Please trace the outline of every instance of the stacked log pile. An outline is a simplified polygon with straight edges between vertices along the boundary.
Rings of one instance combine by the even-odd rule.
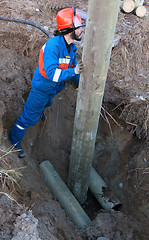
[[[140,18],[145,16],[147,11],[145,6],[143,6],[144,2],[144,0],[124,0],[121,4],[120,8],[122,8],[120,9],[126,13],[133,13],[137,15],[139,18],[140,16]]]

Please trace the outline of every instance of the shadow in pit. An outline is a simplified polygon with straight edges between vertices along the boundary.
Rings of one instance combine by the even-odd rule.
[[[90,218],[92,220],[94,220],[97,216],[101,209],[102,211],[103,209],[101,205],[94,196],[90,190],[88,190],[87,198],[83,204],[81,205],[84,210]],[[115,211],[122,211],[122,203],[118,203],[120,204],[116,204],[112,209]]]

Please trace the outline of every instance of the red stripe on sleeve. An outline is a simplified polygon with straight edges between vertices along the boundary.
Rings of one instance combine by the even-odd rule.
[[[43,49],[41,49],[39,55],[39,73],[43,76],[48,79],[48,77],[46,75],[44,67],[43,54]]]

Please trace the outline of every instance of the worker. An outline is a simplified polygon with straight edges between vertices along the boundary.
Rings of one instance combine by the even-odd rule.
[[[77,65],[76,56],[76,51],[77,49],[74,43],[74,40],[80,41],[82,36],[82,28],[85,24],[83,23],[81,18],[78,12],[75,8],[67,8],[59,11],[56,17],[57,25],[58,28],[55,32],[55,36],[49,39],[43,46],[40,51],[39,56],[39,64],[34,74],[31,85],[31,90],[27,100],[24,106],[24,110],[21,114],[19,118],[17,118],[16,122],[11,131],[9,135],[9,139],[12,145],[14,145],[18,152],[18,156],[21,158],[25,157],[25,153],[20,145],[26,131],[28,127],[35,125],[40,118],[44,112],[45,108],[52,105],[52,101],[53,97],[63,90],[65,87],[66,80],[70,79],[78,85],[80,73],[83,71],[83,65],[81,60]]]

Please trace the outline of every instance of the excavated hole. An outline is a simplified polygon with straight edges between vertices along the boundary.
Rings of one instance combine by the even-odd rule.
[[[71,145],[72,133],[75,110],[75,102],[76,98],[75,85],[70,83],[63,92],[54,98],[54,102],[51,108],[46,109],[45,113],[47,117],[44,121],[40,120],[35,126],[28,129],[22,144],[27,155],[25,162],[29,171],[24,173],[27,178],[27,183],[32,190],[26,191],[26,196],[28,200],[28,192],[37,191],[41,188],[45,187],[45,182],[41,187],[41,180],[42,178],[40,174],[39,164],[45,160],[49,160],[66,184],[69,164],[69,157],[71,149]],[[125,197],[123,191],[119,187],[120,182],[120,169],[124,163],[123,160],[127,163],[131,153],[131,148],[125,152],[125,150],[128,146],[133,145],[133,139],[132,135],[116,125],[111,120],[110,122],[113,133],[111,133],[107,123],[101,118],[98,130],[95,148],[95,157],[94,155],[93,165],[97,171],[102,177],[122,203],[125,205]],[[86,201],[82,206],[90,217],[92,219],[94,219],[102,208],[89,189]],[[121,208],[121,204],[112,209],[119,211]],[[30,200],[33,200],[32,195],[30,192]],[[35,177],[34,173],[38,173],[38,176]],[[117,118],[115,113],[115,118]],[[118,185],[114,187],[115,184]],[[34,174],[35,180],[33,177]]]
[[[55,197],[46,186],[40,173],[39,164],[45,160],[49,160],[65,183],[67,183],[67,179],[69,164],[69,157],[71,150],[71,145],[77,93],[75,84],[67,83],[65,90],[55,97],[53,103],[52,107],[46,109],[45,113],[47,117],[46,121],[39,120],[39,122],[28,130],[23,140],[22,145],[26,153],[26,158],[21,160],[16,158],[16,154],[13,155],[17,166],[27,166],[22,171],[23,176],[19,183],[22,189],[16,187],[16,194],[18,202],[23,203],[30,209],[32,209],[34,216],[38,219],[39,223],[38,230],[41,235],[43,234],[43,226],[45,226],[45,219],[50,225],[49,218],[55,228],[58,236],[63,235],[61,231],[63,228],[67,228],[67,220]],[[126,125],[123,121],[119,119],[119,111],[111,111],[116,107],[110,104],[106,104],[106,109],[120,125],[119,127],[110,117],[108,124],[101,116],[100,118],[95,147],[95,152],[93,162],[93,166],[122,204],[123,206],[121,211],[121,205],[116,206],[113,210],[127,214],[144,221],[144,214],[146,214],[146,199],[144,196],[144,201],[145,205],[143,205],[141,211],[136,212],[136,208],[140,207],[140,199],[142,199],[142,195],[133,187],[137,184],[135,171],[130,170],[136,168],[136,158],[138,153],[141,152],[141,158],[143,149],[140,145],[140,141],[136,139],[133,135],[126,130]],[[87,199],[82,206],[85,210],[93,222],[100,213],[102,209],[100,205],[90,191],[88,191]],[[10,108],[5,114],[3,124],[7,138],[9,132],[15,121],[14,116]],[[57,227],[57,221],[62,223],[66,226]],[[49,229],[44,230],[45,236],[49,234]],[[19,108],[20,114],[23,108],[23,103]],[[24,96],[27,98],[27,92]],[[13,117],[10,121],[12,115]]]
[[[19,181],[20,187],[16,187],[15,195],[19,203],[25,203],[28,209],[32,209],[34,216],[38,218],[38,231],[42,239],[56,239],[50,236],[51,231],[58,240],[69,239],[76,240],[96,240],[100,235],[116,240],[148,239],[148,232],[147,217],[149,218],[148,190],[149,188],[149,174],[147,174],[148,164],[148,151],[145,140],[137,138],[126,130],[129,126],[133,130],[131,125],[129,125],[119,119],[121,113],[113,110],[116,107],[128,104],[123,118],[131,122],[141,125],[143,115],[141,111],[139,117],[135,112],[139,106],[140,110],[142,107],[135,102],[133,107],[129,113],[129,103],[136,96],[143,96],[147,88],[147,63],[147,49],[146,32],[148,28],[148,18],[140,19],[132,14],[125,14],[120,13],[117,29],[117,33],[121,35],[121,39],[117,47],[114,47],[109,74],[110,80],[107,84],[105,94],[105,98],[108,103],[105,108],[118,122],[122,126],[120,127],[107,116],[110,123],[110,126],[101,116],[98,130],[95,148],[95,153],[93,162],[93,166],[117,197],[123,205],[123,212],[115,211],[102,211],[101,207],[94,197],[88,191],[88,197],[84,205],[84,207],[90,217],[94,220],[92,225],[86,230],[81,238],[76,234],[74,226],[65,213],[56,199],[45,185],[39,170],[39,164],[45,160],[49,160],[57,171],[63,180],[67,182],[68,169],[69,165],[69,157],[71,150],[72,133],[75,109],[77,91],[75,86],[71,84],[67,84],[66,89],[54,99],[53,106],[45,111],[49,120],[45,122],[40,121],[33,127],[28,130],[23,140],[22,144],[27,156],[25,159],[18,159],[16,154],[12,154],[10,164],[14,167],[26,166],[22,171],[22,177]],[[30,85],[34,70],[37,67],[39,50],[47,40],[46,37],[35,30],[22,27],[13,23],[9,24],[1,23],[1,36],[2,42],[0,67],[1,73],[1,99],[0,104],[1,108],[0,117],[0,137],[4,136],[4,144],[2,141],[2,146],[6,143],[8,148],[8,134],[16,119],[20,114],[29,93]],[[55,27],[51,15],[50,24],[48,19],[50,6],[52,6],[51,11],[55,20],[54,12],[52,12],[53,4],[59,7],[55,13],[60,9],[70,5],[73,1],[50,1],[48,8],[47,1],[39,2],[38,6],[32,1],[4,1],[1,10],[2,15],[6,16],[8,13],[8,4],[13,17],[20,18],[29,19],[34,22],[41,20],[40,25],[49,27],[51,35]],[[76,6],[86,11],[87,1],[75,2]],[[138,58],[137,50],[135,56],[136,45],[141,53]],[[11,227],[8,227],[9,232],[13,225],[15,220],[13,215]],[[5,210],[3,217],[10,211]],[[110,102],[114,102],[116,106],[111,106]],[[37,7],[43,11],[36,12]],[[138,131],[138,136],[140,136],[141,127]],[[127,109],[130,117],[127,119]],[[147,235],[145,236],[145,229],[147,229]],[[134,217],[131,221],[129,216]],[[0,210],[5,208],[5,204]],[[136,218],[140,222],[135,222]],[[146,121],[143,126],[146,127]]]

